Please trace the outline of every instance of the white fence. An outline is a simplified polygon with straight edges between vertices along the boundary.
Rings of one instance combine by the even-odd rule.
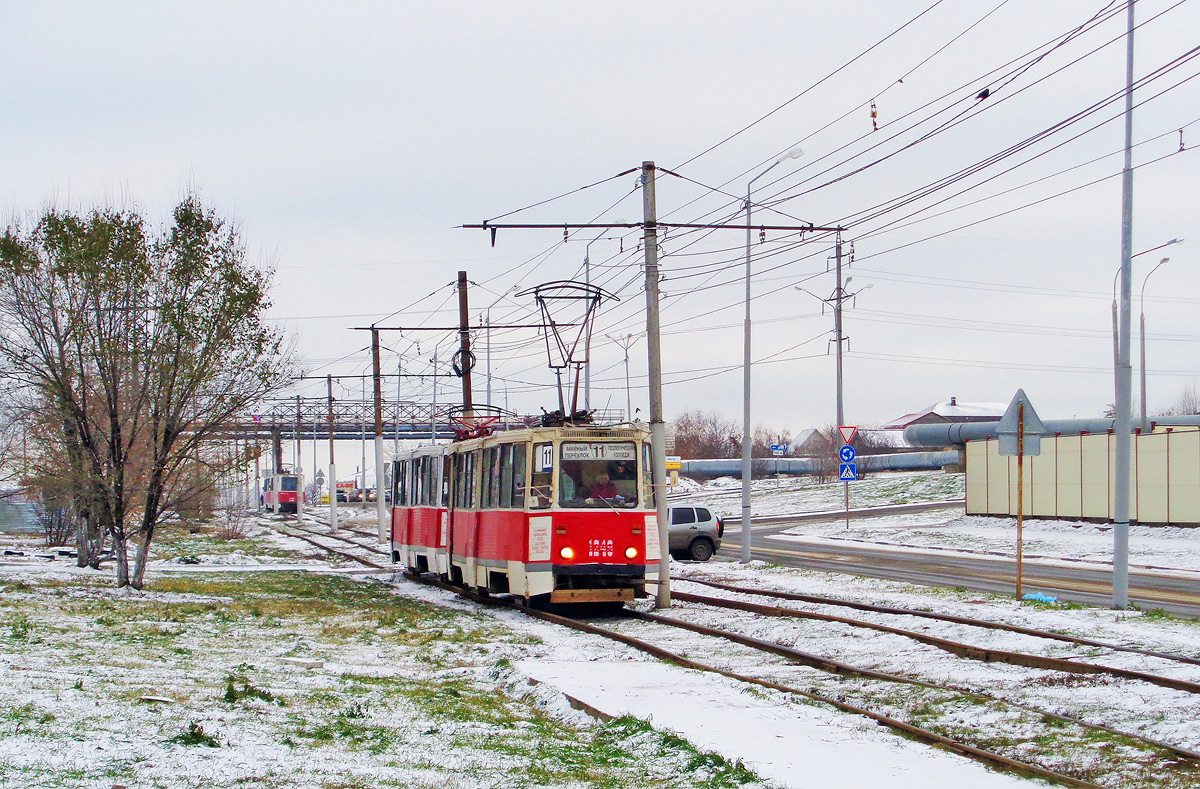
[[[1024,459],[1024,515],[1032,517],[1111,520],[1115,473],[1115,437],[1114,433],[1047,437],[1041,438],[1041,454]],[[1190,428],[1160,428],[1153,433],[1132,436],[1130,519],[1143,523],[1200,525],[1200,429]],[[1017,457],[999,455],[997,439],[966,443],[966,513],[985,515],[1016,515]]]

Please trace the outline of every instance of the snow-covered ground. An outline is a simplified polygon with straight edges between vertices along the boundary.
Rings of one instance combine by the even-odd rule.
[[[779,534],[797,539],[856,540],[929,549],[983,552],[1009,556],[1015,555],[1016,518],[967,516],[951,510],[851,519],[848,527],[842,519],[803,522]],[[1049,558],[1111,563],[1114,539],[1109,524],[1080,521],[1027,519],[1023,522],[1024,553],[1027,559]],[[960,499],[964,496],[963,475],[934,472],[907,472],[891,474],[877,474],[850,484],[851,508]],[[1155,527],[1134,525],[1130,529],[1130,565],[1200,572],[1200,529],[1183,527]],[[753,516],[766,516],[818,511],[837,512],[845,505],[841,483],[815,485],[801,478],[755,481],[752,491]],[[740,516],[740,481],[726,476],[701,485],[688,479],[671,502],[705,503],[721,516]],[[735,533],[739,526],[732,524],[729,529]]]
[[[358,565],[329,560],[310,544],[279,534],[270,518],[249,522],[245,539],[229,541],[198,534],[162,540],[144,594],[113,590],[110,571],[78,570],[65,561],[0,556],[0,711],[0,787],[140,787],[613,786],[753,786],[836,787],[1014,787],[1022,780],[894,735],[869,721],[763,689],[749,690],[727,679],[665,665],[608,640],[555,627],[506,610],[485,609],[391,575],[364,576]],[[1000,597],[762,565],[715,561],[673,565],[673,574],[991,619],[1200,657],[1200,624],[1140,612],[1030,605]],[[982,665],[952,668],[957,680],[990,682],[1021,699],[1131,727],[1188,747],[1200,747],[1200,712],[1180,693],[1152,686],[1116,697],[1103,681],[1087,684],[1029,681],[1027,670]],[[1011,550],[1013,523],[931,513],[790,526],[785,533],[797,539],[859,539],[955,550]],[[815,651],[827,649],[856,664],[938,674],[951,671],[924,647],[818,625],[738,618],[758,634]],[[1026,521],[1027,552],[1107,561],[1111,536],[1093,524]],[[961,477],[914,473],[864,479],[851,506],[961,497]],[[756,515],[837,509],[842,488],[770,479],[753,493]],[[1133,529],[1134,563],[1199,570],[1192,529]],[[995,649],[1025,649],[1024,638],[996,631],[974,632],[921,620],[909,626]],[[740,510],[736,481],[717,480],[688,494],[727,515]],[[704,663],[735,659],[701,637],[681,636],[673,647]],[[1105,782],[1113,786],[1186,785],[1139,778],[1136,769]],[[569,698],[612,716],[633,716],[601,725],[570,707]],[[809,676],[775,662],[761,668],[763,675]],[[5,547],[37,548],[27,535],[0,538]],[[1075,649],[1085,659],[1135,660]],[[713,593],[682,581],[677,588]],[[673,615],[695,615],[681,604]]]

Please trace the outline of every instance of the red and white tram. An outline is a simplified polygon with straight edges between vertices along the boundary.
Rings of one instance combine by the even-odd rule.
[[[624,602],[645,594],[645,583],[657,581],[659,545],[650,471],[650,433],[642,427],[585,425],[529,428],[416,449],[393,459],[391,537],[393,560],[414,572],[435,572],[451,582],[489,592],[514,594],[535,603]]]
[[[277,514],[288,513],[297,513],[300,493],[303,488],[303,476],[284,471],[267,475],[264,481],[262,500],[263,507],[269,512]]]

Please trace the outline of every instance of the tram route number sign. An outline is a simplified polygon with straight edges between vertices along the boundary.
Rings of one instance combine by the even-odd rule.
[[[620,443],[566,442],[562,444],[562,460],[567,461],[600,460],[627,461],[631,462],[637,459],[635,445],[631,442]]]

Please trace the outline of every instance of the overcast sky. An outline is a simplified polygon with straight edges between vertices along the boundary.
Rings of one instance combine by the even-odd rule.
[[[625,408],[623,354],[606,336],[643,333],[645,300],[637,231],[522,230],[501,231],[493,249],[482,231],[457,229],[600,182],[591,188],[506,217],[505,222],[640,221],[642,206],[636,173],[615,177],[649,159],[679,175],[658,174],[658,216],[669,222],[738,222],[748,181],[796,145],[805,151],[755,182],[755,223],[843,225],[855,300],[846,314],[846,421],[879,425],[939,400],[1006,402],[1022,386],[1043,418],[1095,417],[1113,400],[1110,300],[1120,251],[1121,103],[1103,104],[1124,86],[1124,12],[1099,0],[845,0],[841,2],[390,2],[25,3],[0,1],[0,214],[17,218],[50,203],[80,209],[103,203],[132,204],[157,221],[189,190],[240,225],[252,261],[275,268],[271,317],[296,338],[308,374],[354,375],[370,368],[363,325],[448,326],[458,322],[452,284],[459,269],[468,271],[473,324],[492,303],[492,323],[525,323],[537,318],[533,301],[514,292],[551,280],[580,278],[589,240],[592,279],[621,299],[603,305],[594,336],[592,406]],[[1200,61],[1189,59],[1200,21],[1196,2],[1138,1],[1137,75],[1167,70],[1137,93],[1134,249],[1139,252],[1180,236],[1191,241],[1135,259],[1134,326],[1143,277],[1164,255],[1171,258],[1146,286],[1150,411],[1169,406],[1200,375],[1198,166]],[[829,234],[754,233],[754,422],[791,432],[834,422],[832,317],[819,301],[833,291]],[[735,228],[704,233],[669,231],[662,241],[665,400],[668,417],[698,407],[740,419],[745,234]],[[557,406],[540,339],[532,330],[492,332],[493,401],[524,413]],[[386,333],[385,369],[428,374],[435,349],[443,366],[457,343],[453,334]],[[645,341],[636,338],[629,356],[633,406],[647,414]],[[487,335],[477,333],[476,399],[483,400]],[[408,378],[401,383],[405,398],[429,399],[431,381]],[[360,383],[347,378],[338,396],[356,397]],[[300,385],[304,395],[324,394],[322,381]]]

